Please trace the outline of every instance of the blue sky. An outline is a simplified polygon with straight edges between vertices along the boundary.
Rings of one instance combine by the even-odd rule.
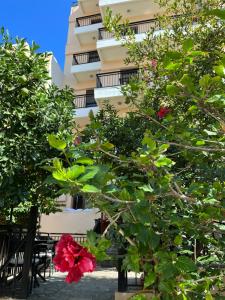
[[[34,41],[41,46],[40,51],[52,51],[63,69],[65,48],[68,26],[68,20],[70,12],[70,8],[73,0],[1,0],[0,17],[0,27],[4,26],[10,33],[13,37],[17,36],[27,38],[29,42]]]

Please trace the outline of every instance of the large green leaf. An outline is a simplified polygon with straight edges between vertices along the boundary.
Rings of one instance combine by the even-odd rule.
[[[58,150],[63,150],[65,149],[67,145],[65,141],[58,139],[55,135],[51,134],[49,135],[48,136],[48,141],[51,147],[52,147]]]
[[[156,275],[155,273],[150,271],[150,273],[149,271],[145,277],[144,284],[144,288],[148,288],[149,287],[154,283],[156,279]]]
[[[90,185],[86,184],[86,186],[85,184],[81,190],[82,191],[86,193],[99,193],[100,191],[98,188],[92,185]]]
[[[83,173],[85,172],[85,167],[83,166],[75,165],[71,167],[66,169],[66,168],[55,170],[52,174],[54,178],[60,181],[72,181],[78,177]]]
[[[86,182],[91,179],[93,179],[98,172],[99,172],[99,168],[96,166],[92,166],[94,167],[90,167],[86,168],[86,171],[84,175],[79,178],[79,182]]]
[[[182,256],[178,257],[178,258],[175,264],[175,265],[180,271],[185,272],[193,272],[197,270],[197,268],[194,262],[193,261],[193,260],[186,256]]]
[[[225,67],[222,65],[217,65],[219,66],[215,66],[214,69],[215,73],[220,76],[223,77],[225,77]]]
[[[75,165],[67,169],[66,170],[66,177],[71,180],[73,180],[77,178],[82,174],[85,172],[85,167],[83,166]]]
[[[143,140],[142,143],[144,145],[148,145],[148,146],[151,151],[154,151],[156,148],[156,142],[151,138],[147,135],[145,135]]]

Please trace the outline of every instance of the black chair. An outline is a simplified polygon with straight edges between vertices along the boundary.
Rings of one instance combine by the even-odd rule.
[[[45,237],[40,237],[44,239],[36,240],[35,243],[33,253],[32,267],[33,273],[33,281],[34,287],[38,286],[40,285],[38,280],[38,276],[42,281],[46,281],[46,272],[49,267],[49,277],[50,275],[50,270],[51,267],[53,256],[54,258],[55,241],[51,239],[48,238],[47,241]]]

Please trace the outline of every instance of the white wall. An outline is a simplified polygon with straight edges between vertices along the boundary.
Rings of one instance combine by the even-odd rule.
[[[69,211],[65,209],[63,212],[47,215],[41,215],[41,219],[40,226],[41,224],[40,232],[55,233],[85,233],[89,230],[93,229],[95,224],[95,219],[100,218],[101,214],[99,213],[97,209],[74,210],[70,209]]]
[[[63,88],[64,82],[64,75],[55,57],[52,55],[50,60],[49,69],[49,75],[51,78],[51,83],[55,84],[57,87],[62,88]]]

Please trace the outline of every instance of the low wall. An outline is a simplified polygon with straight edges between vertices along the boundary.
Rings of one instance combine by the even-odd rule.
[[[76,210],[70,209],[66,209],[62,212],[60,212],[53,214],[45,215],[41,215],[41,219],[40,223],[41,227],[39,231],[49,233],[85,233],[89,230],[93,229],[95,224],[95,219],[100,218],[100,214],[97,209],[86,209],[82,210],[80,209]]]

